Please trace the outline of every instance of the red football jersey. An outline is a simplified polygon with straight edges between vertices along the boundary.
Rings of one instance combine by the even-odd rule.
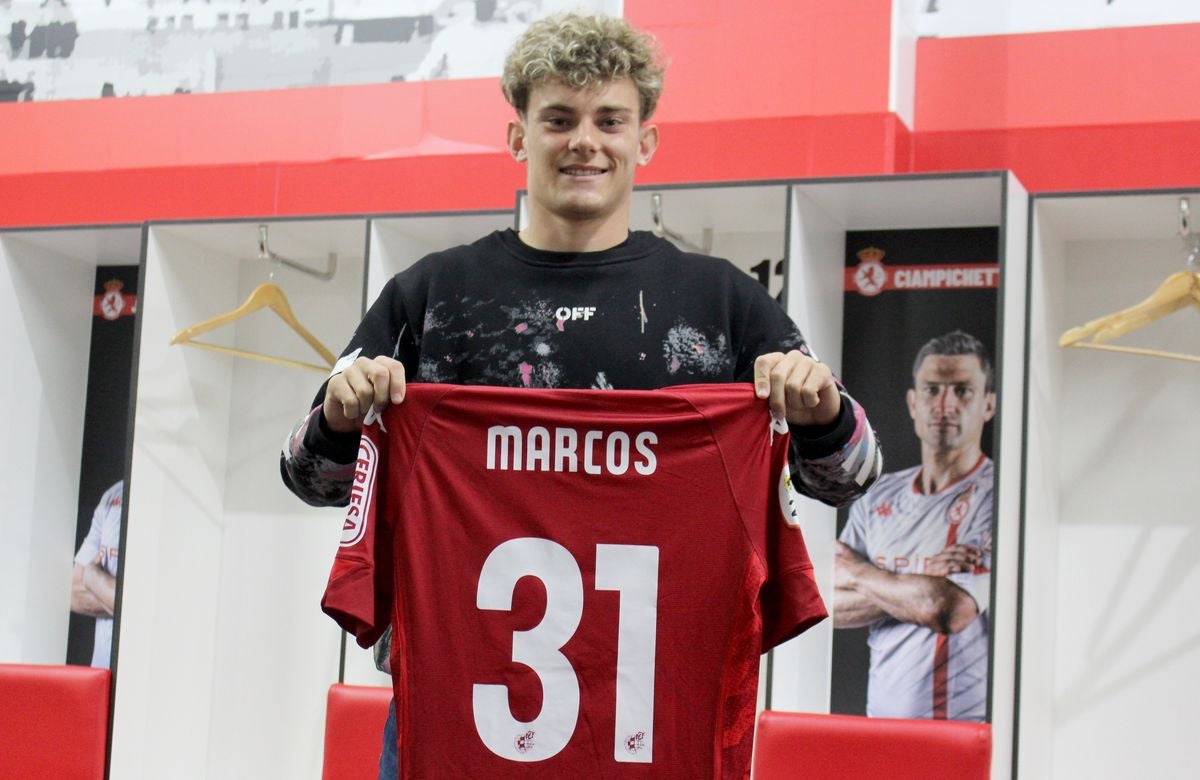
[[[411,384],[405,402],[364,428],[341,548],[334,562],[322,607],[366,648],[392,623],[394,628],[391,653],[402,777],[743,778],[749,773],[760,654],[827,616],[792,507],[787,426],[775,423],[748,383],[637,391],[538,390]]]

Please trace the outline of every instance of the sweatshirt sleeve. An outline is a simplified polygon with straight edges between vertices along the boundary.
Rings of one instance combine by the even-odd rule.
[[[875,433],[862,406],[843,390],[839,418],[830,426],[789,426],[792,436],[791,470],[801,493],[834,506],[845,506],[864,494],[882,472],[882,452]]]
[[[280,469],[283,482],[300,499],[313,506],[339,506],[347,504],[359,438],[359,433],[342,434],[331,431],[326,427],[321,409],[328,377],[318,389],[309,412],[296,423],[285,441],[280,457]],[[404,363],[408,377],[415,376],[417,348],[414,328],[410,322],[403,302],[399,276],[389,280],[356,329],[328,378],[335,376],[358,357],[390,356]]]

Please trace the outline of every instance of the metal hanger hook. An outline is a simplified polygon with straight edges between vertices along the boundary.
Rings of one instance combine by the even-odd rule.
[[[702,254],[710,254],[712,249],[712,228],[703,228],[703,245],[697,245],[666,226],[663,219],[663,210],[662,195],[654,192],[651,196],[651,205],[653,228],[652,232],[658,236],[668,238],[677,245],[689,251]]]
[[[1180,225],[1179,234],[1183,240],[1185,252],[1187,253],[1187,264],[1190,269],[1200,269],[1200,233],[1193,232],[1190,227],[1190,202],[1188,197],[1181,197],[1179,203]]]
[[[258,250],[258,258],[268,260],[272,262],[271,278],[273,281],[275,268],[282,265],[322,280],[327,281],[333,278],[337,267],[337,254],[331,251],[327,257],[325,270],[316,269],[279,255],[270,249],[268,242],[268,226],[262,223],[259,227]]]

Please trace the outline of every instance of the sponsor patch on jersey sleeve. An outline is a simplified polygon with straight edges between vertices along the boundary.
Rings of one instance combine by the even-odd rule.
[[[789,467],[785,465],[782,471],[779,487],[780,510],[789,527],[800,528],[800,520],[798,512],[798,496],[793,486]]]
[[[366,533],[372,505],[378,459],[378,451],[376,445],[370,438],[363,436],[360,442],[345,520],[340,544],[343,548],[353,546],[362,540]]]

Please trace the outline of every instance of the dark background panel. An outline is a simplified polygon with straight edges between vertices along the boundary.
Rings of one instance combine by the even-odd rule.
[[[894,290],[867,297],[853,290],[845,293],[842,377],[849,391],[866,409],[884,451],[884,472],[898,471],[920,464],[920,443],[914,432],[904,396],[912,384],[912,365],[917,351],[930,339],[956,329],[972,334],[989,347],[994,366],[997,326],[997,289],[950,289],[946,290]],[[994,227],[847,232],[846,241],[846,268],[853,268],[860,262],[857,253],[870,246],[884,250],[883,263],[887,266],[998,264],[999,231]],[[869,663],[866,628],[834,630],[831,707],[834,713],[865,714]],[[984,426],[982,448],[990,457],[994,451],[994,420]],[[838,519],[839,535],[848,517],[848,510],[841,510]]]
[[[95,294],[98,298],[106,293],[105,284],[114,280],[122,282],[120,292],[126,301],[123,315],[111,320],[97,314],[93,315],[80,472],[80,483],[75,544],[73,550],[77,550],[88,532],[96,505],[105,491],[124,476],[135,316],[130,316],[138,291],[138,266],[99,266],[96,275]],[[67,664],[89,665],[92,659],[95,625],[94,618],[70,613],[66,659]],[[65,568],[65,576],[70,576],[70,565]]]

